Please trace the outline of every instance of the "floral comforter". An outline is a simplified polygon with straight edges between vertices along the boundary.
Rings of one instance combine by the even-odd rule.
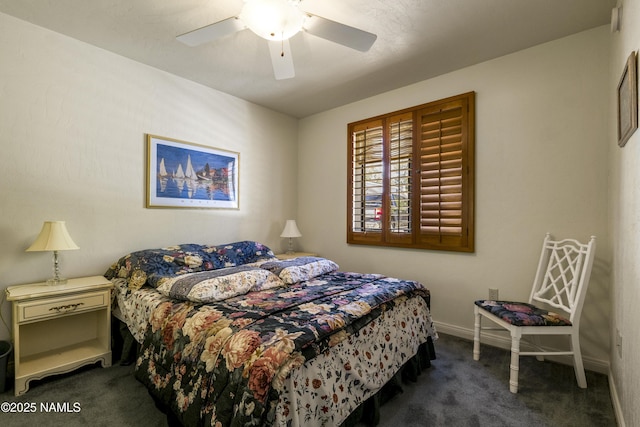
[[[306,280],[253,291],[211,303],[177,300],[164,300],[153,309],[136,364],[136,377],[145,384],[154,398],[170,409],[179,422],[187,426],[248,426],[269,425],[273,423],[280,395],[292,370],[344,341],[387,311],[413,298],[428,299],[430,293],[420,283],[389,278],[378,275],[331,271]],[[106,275],[114,277],[126,277],[136,287],[142,273],[147,276],[157,274],[145,269],[147,264],[142,262],[148,254],[139,253],[122,258]],[[181,255],[180,268],[176,275],[189,274],[202,270],[184,267],[185,257]],[[200,265],[198,260],[190,259],[185,265]],[[163,255],[164,262],[173,262],[172,256]],[[283,270],[272,265],[270,270],[279,273]],[[164,265],[162,277],[166,277],[167,269]]]

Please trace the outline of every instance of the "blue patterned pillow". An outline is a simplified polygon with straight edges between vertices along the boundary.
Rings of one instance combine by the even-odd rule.
[[[104,276],[109,279],[120,278],[126,279],[130,290],[137,290],[151,278],[156,277],[164,277],[237,266],[252,263],[261,260],[275,259],[273,252],[266,246],[254,241],[242,241],[223,245],[211,246],[195,244],[183,244],[157,249],[149,249],[133,252],[122,257],[108,269]]]
[[[201,251],[201,245],[186,244],[158,249],[150,249],[133,252],[122,257],[110,267],[104,275],[107,279],[121,278],[126,279],[130,288],[134,290],[144,285],[149,277],[153,275],[173,275],[213,269],[221,267],[210,260],[209,255]]]
[[[204,251],[209,254],[211,259],[215,264],[219,264],[223,267],[231,267],[254,263],[261,260],[275,258],[273,252],[266,246],[258,242],[252,241],[241,241],[222,245],[210,246],[204,247]]]

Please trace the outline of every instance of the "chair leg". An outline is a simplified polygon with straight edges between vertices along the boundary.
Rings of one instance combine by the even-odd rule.
[[[480,357],[480,342],[481,320],[481,315],[479,311],[479,307],[474,305],[474,315],[475,319],[474,324],[474,336],[473,355],[473,359],[477,361]]]
[[[583,365],[583,361],[581,355],[581,350],[580,346],[578,333],[577,332],[571,335],[571,343],[574,359],[574,369],[578,386],[581,388],[587,388],[587,384],[586,377]]]
[[[521,337],[513,332],[511,334],[512,343],[511,346],[511,353],[510,376],[509,385],[511,393],[518,393],[518,385],[519,363],[520,345],[520,341]]]

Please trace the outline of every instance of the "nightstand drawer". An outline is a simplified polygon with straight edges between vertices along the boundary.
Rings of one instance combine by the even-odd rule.
[[[20,303],[18,307],[18,322],[26,322],[59,316],[71,313],[81,312],[89,310],[94,310],[98,308],[105,307],[109,304],[109,290],[100,292],[78,295],[72,295],[65,297]]]

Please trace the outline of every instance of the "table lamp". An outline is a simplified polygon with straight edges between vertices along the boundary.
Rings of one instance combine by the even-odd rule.
[[[283,231],[280,237],[288,238],[288,247],[287,254],[294,254],[293,247],[293,243],[291,239],[301,237],[301,234],[296,224],[296,220],[287,220]]]
[[[53,269],[54,273],[54,277],[45,281],[50,285],[65,284],[68,280],[60,276],[58,256],[58,251],[65,250],[75,250],[79,249],[70,236],[66,228],[64,221],[45,221],[39,235],[35,241],[26,251],[53,251],[53,260],[54,264]]]

